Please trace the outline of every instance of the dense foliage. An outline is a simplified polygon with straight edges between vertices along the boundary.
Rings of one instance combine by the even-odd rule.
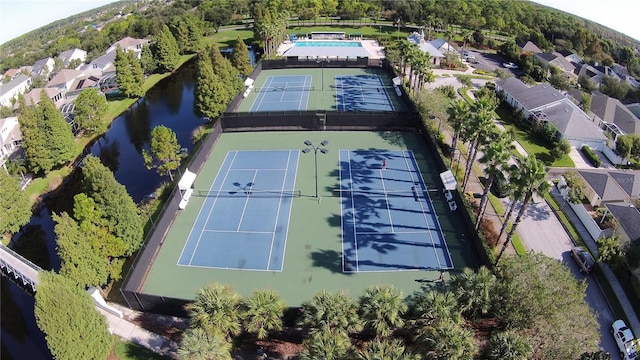
[[[38,327],[44,332],[48,346],[55,359],[61,360],[92,359],[104,359],[108,357],[111,346],[111,339],[104,316],[97,311],[89,294],[66,277],[50,272],[40,272],[40,279],[35,296],[35,316]]]
[[[105,96],[96,88],[93,88],[82,91],[75,101],[74,113],[76,122],[80,129],[86,130],[89,134],[102,134],[107,130],[107,126],[102,117],[106,114],[108,107]]]
[[[150,151],[143,150],[143,155],[145,166],[149,169],[156,168],[160,175],[168,175],[173,180],[172,172],[179,167],[183,156],[180,151],[181,147],[177,140],[176,134],[169,128],[163,125],[155,127],[152,131],[151,136]]]
[[[16,233],[22,225],[28,223],[31,216],[31,210],[29,200],[23,191],[21,191],[19,184],[19,178],[8,174],[5,170],[0,170],[0,237],[5,234],[10,233]]]

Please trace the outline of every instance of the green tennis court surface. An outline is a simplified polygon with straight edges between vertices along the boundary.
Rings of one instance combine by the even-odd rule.
[[[408,271],[399,268],[394,271],[343,272],[343,199],[333,191],[341,187],[340,150],[367,151],[373,156],[384,150],[396,155],[408,151],[414,154],[416,166],[410,172],[420,171],[425,189],[442,189],[439,172],[421,138],[411,132],[273,132],[227,133],[221,136],[195,181],[195,191],[185,210],[181,211],[168,231],[162,246],[142,285],[141,292],[155,295],[192,300],[197,290],[213,281],[232,285],[241,295],[249,296],[253,290],[269,288],[277,291],[289,306],[298,306],[323,288],[329,291],[346,290],[358,297],[368,286],[379,284],[393,284],[408,294],[438,278],[438,270]],[[463,224],[450,210],[444,196],[440,192],[430,193],[433,209],[436,214],[455,270],[477,266],[469,243],[464,241]],[[243,203],[262,199],[271,210],[255,212],[246,228],[237,215],[250,212],[249,206],[234,204],[215,211],[205,219],[213,224],[203,226],[204,232],[211,231],[224,240],[213,240],[212,244],[194,252],[203,265],[191,266],[178,265],[202,209],[211,209],[213,199]],[[248,237],[246,242],[221,236],[221,227],[233,227],[236,234],[239,224],[242,232],[263,231],[263,226],[286,235],[286,239],[279,238],[279,246],[258,246],[267,240]],[[316,144],[328,139],[328,154],[317,153],[319,202],[315,197],[315,166],[313,153],[301,154],[306,139]],[[269,183],[263,186],[268,169],[288,169],[293,172],[296,162],[277,160],[282,152],[299,155],[294,177],[282,175],[268,179]],[[285,207],[290,200],[289,228],[272,212],[276,206]],[[281,271],[265,263],[275,260],[266,254],[271,251],[278,254],[282,245],[284,250]],[[239,174],[246,167],[248,172],[258,174],[256,178],[243,175],[237,179],[221,180],[221,176]],[[229,162],[229,157],[246,153],[251,155],[237,167]],[[376,251],[372,246],[370,255],[383,256],[392,249],[381,245]],[[390,224],[388,220],[375,228],[386,233]],[[388,203],[395,207],[403,207],[406,199]],[[275,189],[283,189],[282,194],[270,194]],[[369,206],[369,211],[378,212],[379,208]],[[388,162],[388,170],[395,168],[394,163]],[[387,196],[400,195],[389,190]],[[244,266],[238,266],[244,259],[248,260]],[[414,264],[403,259],[405,266]],[[234,269],[223,269],[230,263]],[[232,256],[224,257],[230,252],[237,252]],[[421,228],[423,237],[429,235]],[[265,152],[263,157],[253,155]],[[413,226],[419,223],[399,224]],[[396,177],[389,173],[388,180]],[[371,196],[374,201],[384,200]]]

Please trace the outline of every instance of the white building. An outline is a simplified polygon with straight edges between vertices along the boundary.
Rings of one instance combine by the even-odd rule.
[[[0,106],[12,106],[13,99],[17,99],[19,95],[25,93],[26,89],[27,91],[31,85],[32,79],[28,76],[21,73],[8,83],[0,85]]]

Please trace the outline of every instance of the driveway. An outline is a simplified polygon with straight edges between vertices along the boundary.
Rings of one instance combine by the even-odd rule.
[[[586,281],[587,287],[585,300],[596,313],[598,322],[600,326],[600,347],[614,355],[618,353],[616,345],[608,330],[610,325],[615,319],[613,314],[598,284],[592,276],[586,276],[579,271],[577,265],[569,253],[574,244],[562,225],[544,199],[534,195],[533,202],[529,204],[519,225],[517,231],[523,244],[527,250],[537,252],[560,261],[569,267],[576,279]],[[507,209],[509,199],[502,199],[503,204]],[[572,211],[567,206],[564,211]],[[519,207],[515,211],[517,215]]]
[[[475,63],[470,65],[474,68],[492,72],[496,70],[496,69],[500,69],[508,73],[510,73],[514,76],[518,76],[522,74],[522,71],[518,69],[511,69],[505,68],[502,64],[508,61],[496,54],[470,49],[466,49],[470,54],[475,56]]]

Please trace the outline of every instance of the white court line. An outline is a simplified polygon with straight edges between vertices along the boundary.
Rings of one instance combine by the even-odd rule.
[[[284,265],[286,249],[286,245],[288,236],[288,232],[293,205],[293,198],[289,207],[289,213],[287,218],[287,222],[286,231],[284,232],[285,236],[285,240],[283,245],[282,256],[282,267],[281,272],[284,268]],[[296,150],[297,155],[297,160],[295,168],[296,170],[294,173],[294,177],[292,185],[293,188],[295,188],[297,173],[298,166],[300,158],[300,155],[299,150]],[[289,163],[287,163],[287,173],[289,168]],[[285,180],[286,182],[286,178],[285,176]]]
[[[258,94],[254,100],[250,109],[250,111],[256,112],[260,109],[262,102],[262,101],[266,96],[264,92],[262,92]],[[271,83],[272,82],[274,77],[273,76],[269,76],[263,85],[263,89],[266,88],[270,87]],[[256,102],[257,102],[257,106],[256,106]]]
[[[381,181],[382,188],[384,195],[385,200],[387,208],[387,211],[391,228],[393,234],[395,231],[393,226],[393,222],[390,209],[390,206],[387,193],[383,175],[382,175],[385,170],[381,169],[379,169]]]
[[[187,237],[187,241],[186,241],[180,254],[178,258],[178,264],[185,250],[188,240],[193,232],[198,219],[200,216],[203,209],[207,203],[207,199],[205,199],[202,204],[197,216],[196,217]],[[216,182],[217,178],[220,174],[219,171],[218,173],[212,182],[210,186],[209,190],[210,192],[212,188]],[[229,155],[232,152],[227,152],[224,159],[223,160],[222,164],[225,164]],[[227,169],[227,173],[228,171],[230,169]],[[234,157],[236,153],[234,153]],[[205,220],[205,224],[206,226],[206,222]],[[204,225],[203,228],[204,230]]]
[[[395,231],[395,230],[392,232],[378,232],[374,231],[370,232],[366,231],[367,232],[359,232],[358,234],[368,235],[375,234],[389,235],[402,234],[424,234],[430,232],[430,230],[416,231]]]
[[[252,191],[253,185],[251,185],[249,189],[244,189],[246,196],[245,202],[242,213],[237,228],[237,232],[239,232],[242,225],[243,219],[246,212],[247,206],[249,202],[250,198],[248,192]],[[257,177],[258,170],[254,170],[254,176],[250,184],[254,184]]]
[[[353,189],[351,189],[351,196],[353,225],[354,243],[355,247],[356,267],[356,272],[358,271],[359,265],[358,245],[357,240],[356,223],[355,214],[356,210],[355,206],[353,193]],[[352,180],[351,172],[350,151],[348,153],[350,179]]]
[[[203,232],[218,233],[238,233],[257,234],[270,234],[273,232],[267,231],[251,231],[243,230],[245,231],[229,230],[203,230]]]
[[[271,257],[273,252],[273,249],[276,233],[280,211],[282,204],[283,197],[281,196],[279,201],[278,204],[278,208],[276,214],[272,235],[269,253],[268,259],[267,268],[268,270],[270,266]],[[282,182],[281,191],[284,191],[286,179],[287,172],[285,169],[285,172],[284,177]],[[291,152],[289,152],[289,155],[287,160],[287,164],[289,163],[291,155]]]
[[[434,241],[432,232],[430,230],[428,233],[431,241],[433,251],[438,264],[438,268],[441,268],[440,260],[436,250],[436,246]],[[403,157],[405,161],[406,165],[409,170],[410,177],[415,187],[415,181],[413,177],[412,171],[407,158],[405,151],[403,151]],[[421,208],[423,212],[423,217],[428,229],[429,225],[427,215],[421,200],[419,203]],[[414,160],[414,164],[418,164]],[[424,193],[423,189],[420,190]],[[418,171],[417,167],[415,171]],[[423,179],[422,181],[421,185],[423,183]],[[427,192],[427,196],[429,196]]]
[[[210,218],[212,212],[218,199],[217,195],[210,209],[207,215],[207,219],[201,231],[189,261],[190,266],[192,262],[200,242],[204,233],[202,230],[204,230]],[[225,181],[229,174],[237,155],[237,152],[235,152],[231,163],[224,176],[222,184],[224,184]],[[196,220],[197,222],[197,217]]]
[[[391,108],[391,111],[395,111],[395,107],[394,107],[389,94],[384,86],[384,83],[379,75],[377,75],[378,79],[379,82],[382,88],[385,93],[386,97]]]
[[[433,213],[432,217],[435,221],[438,231],[441,236],[444,247],[446,249],[446,253],[449,259],[449,261],[453,266],[453,260],[452,260],[450,251],[449,251],[447,243],[443,233],[441,225],[431,198],[427,192],[427,196]],[[417,162],[414,155],[412,151],[408,151],[410,155],[417,167]],[[423,183],[425,183],[421,173],[418,170],[418,174],[422,180]]]
[[[345,263],[345,252],[344,245],[345,241],[344,236],[344,216],[342,192],[341,191],[340,198],[340,208],[341,214],[340,213],[341,224],[341,236],[342,244],[341,242],[342,250],[342,269],[344,273],[345,271],[344,265]],[[340,187],[342,184],[342,172],[343,171],[339,170],[339,181]],[[339,164],[342,163],[342,151],[339,151]]]

